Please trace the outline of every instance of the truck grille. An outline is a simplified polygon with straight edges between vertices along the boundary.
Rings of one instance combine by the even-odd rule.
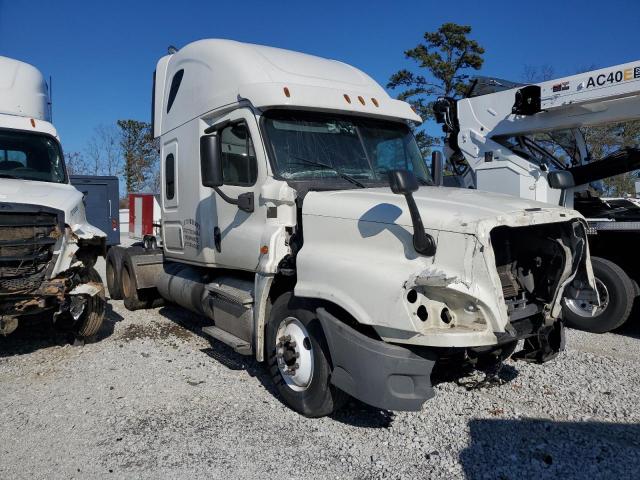
[[[39,286],[53,257],[54,246],[61,233],[58,214],[40,211],[29,212],[9,211],[16,208],[9,207],[0,212],[0,294],[12,294],[35,289]]]

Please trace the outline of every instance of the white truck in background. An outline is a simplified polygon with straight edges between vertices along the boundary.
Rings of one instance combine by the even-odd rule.
[[[470,96],[462,99],[441,98],[436,104],[436,116],[446,133],[445,154],[451,170],[457,175],[445,177],[448,182],[463,187],[513,195],[523,198],[574,208],[587,218],[590,247],[599,301],[593,302],[568,298],[565,302],[565,320],[571,327],[601,334],[619,327],[630,317],[634,301],[640,293],[640,262],[635,252],[640,236],[640,211],[629,202],[603,199],[591,194],[588,186],[612,176],[640,169],[640,145],[630,145],[617,151],[605,151],[602,158],[594,158],[585,138],[583,127],[603,126],[640,119],[640,60],[529,85],[518,84],[499,79],[480,77],[473,81]]]
[[[101,279],[93,267],[98,256],[105,254],[106,234],[86,222],[82,193],[70,185],[57,132],[50,122],[50,105],[47,85],[41,73],[34,66],[6,57],[0,57],[0,335],[8,335],[15,330],[22,319],[46,313],[51,314],[56,324],[70,329],[79,339],[90,337],[97,332],[103,321],[105,309],[105,294]]]
[[[584,219],[575,211],[507,196],[435,186],[407,122],[421,122],[407,103],[393,99],[365,73],[344,63],[279,49],[224,40],[200,40],[160,59],[154,76],[153,113],[154,133],[161,145],[162,249],[112,249],[107,259],[107,276],[119,286],[128,309],[145,308],[164,298],[212,320],[203,332],[241,352],[265,362],[284,401],[298,412],[313,417],[331,414],[349,394],[373,406],[394,410],[416,410],[433,394],[430,377],[435,362],[447,358],[504,360],[524,338],[521,359],[540,362],[552,359],[563,347],[562,296],[593,300],[594,292]]]

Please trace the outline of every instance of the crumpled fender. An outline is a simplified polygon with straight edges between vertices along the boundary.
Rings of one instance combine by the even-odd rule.
[[[80,239],[87,240],[97,238],[105,238],[108,236],[103,231],[93,226],[88,223],[78,223],[80,224],[75,224],[71,227],[72,233]]]
[[[95,282],[88,282],[90,283],[81,284],[77,286],[69,292],[69,295],[86,295],[93,296],[97,295],[104,294],[105,290],[103,284],[99,284]]]
[[[92,240],[103,241],[106,239],[106,234],[99,229],[87,223],[75,224],[73,227],[65,226],[64,235],[59,236],[54,249],[54,266],[48,276],[50,278],[54,278],[63,272],[80,262],[74,262],[74,256],[80,247],[79,242]]]

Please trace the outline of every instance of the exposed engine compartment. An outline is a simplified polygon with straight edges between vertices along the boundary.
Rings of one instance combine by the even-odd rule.
[[[585,251],[586,239],[586,232],[581,222],[565,222],[523,227],[497,227],[491,231],[491,240],[495,255],[496,264],[502,287],[503,294],[511,321],[541,310],[547,305],[553,302],[560,284],[574,273]]]

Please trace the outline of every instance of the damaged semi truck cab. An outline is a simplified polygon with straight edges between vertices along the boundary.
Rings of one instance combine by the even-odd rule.
[[[58,135],[50,120],[50,105],[47,86],[41,73],[33,66],[16,60],[0,56],[0,335],[8,335],[15,330],[21,320],[30,317],[41,319],[43,313],[51,314],[56,323],[72,329],[77,337],[89,337],[96,333],[103,321],[105,301],[104,290],[100,277],[93,268],[98,255],[104,255],[106,235],[86,222],[82,193],[69,184]]]
[[[161,139],[163,250],[120,252],[124,303],[134,309],[149,305],[156,293],[213,321],[203,331],[239,351],[265,362],[285,402],[307,416],[327,415],[349,395],[382,409],[417,410],[432,394],[430,375],[435,362],[444,357],[510,356],[518,340],[525,339],[522,357],[535,361],[552,359],[562,347],[561,297],[594,295],[583,219],[574,211],[500,195],[435,186],[408,124],[421,121],[408,104],[391,98],[372,78],[350,65],[299,53],[224,40],[201,40],[160,59],[154,77],[154,134]]]

